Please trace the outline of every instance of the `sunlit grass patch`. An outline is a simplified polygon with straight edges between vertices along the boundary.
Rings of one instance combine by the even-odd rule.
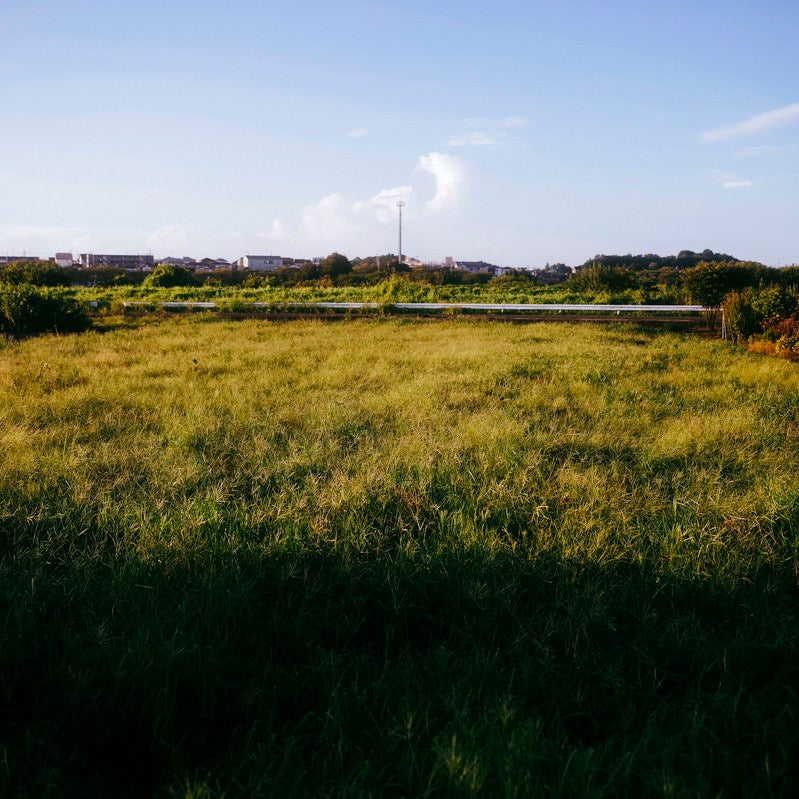
[[[0,694],[11,723],[0,721],[0,793],[75,794],[91,773],[97,793],[119,793],[119,775],[132,794],[225,795],[792,795],[797,780],[796,701],[791,682],[799,666],[795,594],[799,559],[799,392],[794,365],[677,334],[621,326],[498,325],[461,319],[432,324],[396,319],[323,323],[214,322],[186,316],[163,323],[13,344],[0,350]]]

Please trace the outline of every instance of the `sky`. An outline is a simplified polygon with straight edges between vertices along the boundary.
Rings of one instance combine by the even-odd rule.
[[[403,201],[402,252],[426,261],[477,260],[518,267],[582,263],[597,254],[675,253],[706,248],[774,266],[799,263],[799,4],[796,0],[546,1],[395,0],[225,0],[0,0],[0,254],[52,256],[57,251],[235,258],[248,254],[316,258],[337,251],[351,258],[398,251],[398,201]]]

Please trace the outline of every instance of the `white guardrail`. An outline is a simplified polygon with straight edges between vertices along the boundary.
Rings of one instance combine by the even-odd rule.
[[[699,313],[709,310],[702,305],[626,305],[604,304],[519,304],[497,303],[407,303],[399,302],[389,303],[367,302],[296,302],[280,303],[254,302],[240,307],[249,307],[255,310],[305,308],[331,310],[374,310],[388,307],[402,310],[419,311],[468,310],[480,311],[521,312],[549,311],[566,312],[644,313]],[[164,301],[158,302],[136,301],[123,301],[123,307],[128,308],[156,306],[165,309],[184,309],[215,310],[220,306],[213,302],[190,302]]]

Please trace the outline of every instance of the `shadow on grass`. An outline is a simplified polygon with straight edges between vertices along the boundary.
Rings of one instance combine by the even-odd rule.
[[[776,569],[723,588],[711,580],[686,580],[625,563],[599,568],[543,557],[534,560],[466,552],[415,560],[339,553],[237,554],[146,564],[131,559],[89,558],[23,562],[8,548],[0,566],[0,794],[15,796],[280,795],[542,795],[794,796],[799,786],[796,686],[799,673],[799,609],[795,576]]]

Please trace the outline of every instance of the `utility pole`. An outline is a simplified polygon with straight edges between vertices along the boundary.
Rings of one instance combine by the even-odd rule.
[[[398,253],[398,268],[401,264],[402,260],[402,209],[405,205],[405,202],[400,200],[401,201],[397,201],[397,205],[399,213],[399,230]]]

